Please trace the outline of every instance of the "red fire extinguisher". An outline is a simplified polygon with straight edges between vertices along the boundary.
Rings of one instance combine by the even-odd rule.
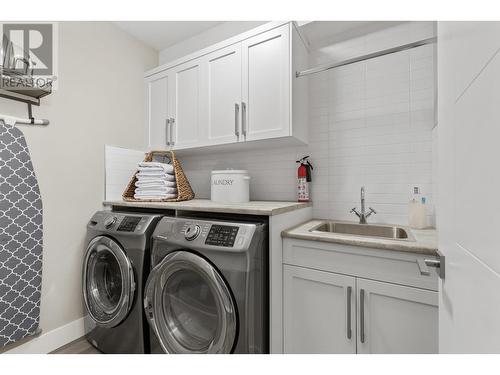
[[[311,200],[310,197],[309,182],[311,182],[311,170],[313,170],[313,166],[311,164],[308,160],[309,156],[306,156],[295,162],[300,163],[298,170],[298,202],[308,202]]]

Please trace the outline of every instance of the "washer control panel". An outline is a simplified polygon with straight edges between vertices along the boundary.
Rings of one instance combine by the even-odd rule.
[[[209,231],[206,239],[205,244],[210,245],[228,247],[233,247],[238,233],[239,227],[237,226],[221,225],[217,224],[213,224]]]
[[[97,230],[102,230],[110,233],[117,232],[124,234],[128,233],[139,234],[145,233],[151,225],[156,223],[161,218],[157,215],[139,215],[131,213],[127,214],[115,212],[101,211],[97,211],[93,216],[89,222],[87,227]]]

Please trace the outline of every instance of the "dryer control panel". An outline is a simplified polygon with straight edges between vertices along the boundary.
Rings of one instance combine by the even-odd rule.
[[[210,245],[229,247],[233,247],[235,242],[235,241],[239,228],[238,226],[220,225],[213,224],[211,227],[206,239],[205,244]]]
[[[188,248],[198,251],[208,249],[212,250],[238,252],[247,251],[251,245],[253,239],[256,235],[261,236],[267,234],[267,224],[260,222],[241,222],[212,219],[205,219],[174,217],[164,217],[160,222],[156,228],[153,235],[154,240],[163,247],[174,248]]]

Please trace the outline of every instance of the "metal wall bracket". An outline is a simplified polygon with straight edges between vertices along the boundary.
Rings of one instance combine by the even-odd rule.
[[[443,254],[438,250],[437,249],[437,254],[439,259],[439,263],[436,267],[438,268],[438,273],[441,279],[445,280],[445,259],[446,261],[444,254]]]
[[[0,66],[0,97],[8,99],[22,102],[27,103],[38,106],[40,105],[40,99],[52,93],[52,87],[50,86],[43,87],[35,85],[31,87],[27,88],[28,87],[23,88],[7,87],[3,84],[4,80],[8,81],[13,78],[15,79],[23,76],[18,76],[6,73],[5,69]]]

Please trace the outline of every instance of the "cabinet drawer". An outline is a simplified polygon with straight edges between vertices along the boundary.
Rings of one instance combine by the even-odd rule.
[[[375,249],[339,244],[283,238],[283,263],[287,264],[371,279],[432,290],[438,290],[438,274],[435,268],[429,267],[429,275],[421,274],[417,261],[425,259],[435,259],[431,256],[412,253]]]

